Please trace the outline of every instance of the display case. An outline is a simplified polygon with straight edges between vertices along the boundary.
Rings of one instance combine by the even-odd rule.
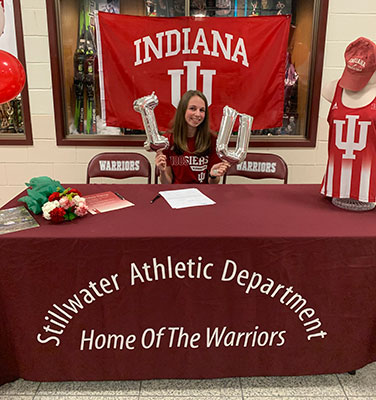
[[[28,145],[32,144],[32,135],[28,91],[27,78],[24,87],[21,93],[15,98],[5,103],[0,104],[0,145]],[[20,0],[6,0],[4,3],[4,14],[5,26],[4,31],[0,36],[0,49],[6,51],[18,58],[26,72],[25,54],[24,50],[23,33],[20,5]],[[0,8],[2,6],[0,1]]]
[[[46,0],[48,19],[57,141],[58,145],[71,145],[142,146],[146,138],[142,130],[133,130],[126,126],[116,127],[105,127],[99,108],[99,89],[97,66],[95,59],[95,39],[94,10],[152,17],[170,17],[189,16],[215,18],[238,17],[252,17],[291,14],[290,34],[286,58],[283,119],[282,125],[267,129],[252,131],[251,140],[253,146],[278,147],[315,146],[319,104],[328,4],[328,0],[189,0]],[[85,51],[93,56],[80,61],[80,57]],[[85,41],[93,44],[93,48],[83,46]]]

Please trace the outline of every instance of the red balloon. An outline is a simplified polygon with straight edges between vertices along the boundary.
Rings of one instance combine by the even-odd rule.
[[[26,78],[24,69],[22,65],[18,59],[11,54],[5,51],[0,50],[0,104],[5,103],[11,100],[17,96],[22,90],[24,86]]]

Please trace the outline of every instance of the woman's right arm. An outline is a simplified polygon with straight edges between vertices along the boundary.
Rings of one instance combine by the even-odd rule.
[[[158,168],[160,176],[160,180],[162,184],[171,184],[173,180],[173,176],[171,167],[167,165],[167,160],[166,155],[164,155],[162,151],[161,152],[160,150],[156,152],[155,163],[157,168]]]

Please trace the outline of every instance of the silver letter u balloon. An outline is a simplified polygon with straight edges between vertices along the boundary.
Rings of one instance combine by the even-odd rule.
[[[144,144],[144,148],[148,151],[154,151],[166,149],[169,147],[168,139],[164,137],[159,134],[154,112],[154,108],[158,105],[158,99],[154,92],[152,94],[135,100],[133,103],[133,107],[135,111],[141,114],[144,127],[146,135],[146,140]]]
[[[223,114],[216,144],[216,151],[220,159],[228,162],[231,164],[236,164],[242,162],[245,158],[247,153],[250,137],[253,120],[253,117],[245,114],[241,114],[227,105],[223,109]],[[238,115],[240,116],[239,127],[235,151],[229,151],[228,146],[235,122]]]

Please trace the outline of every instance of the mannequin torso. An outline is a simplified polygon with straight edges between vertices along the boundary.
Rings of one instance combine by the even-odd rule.
[[[358,91],[352,91],[347,89],[343,89],[342,96],[342,101],[343,105],[349,108],[360,108],[365,106],[371,103],[376,97],[376,71],[370,79],[367,84],[362,90]],[[339,80],[335,80],[330,82],[324,86],[322,92],[322,96],[331,103],[333,99],[338,81]]]
[[[321,194],[332,198],[332,203],[339,207],[355,211],[370,210],[375,207],[376,201],[376,56],[376,44],[364,37],[360,37],[347,46],[345,52],[345,67],[340,80],[333,81],[323,87],[322,96],[331,103],[327,119],[329,125],[328,144],[328,157],[327,166],[321,188]]]
[[[376,189],[374,176],[376,169],[375,145],[376,119],[376,71],[371,77],[366,86],[357,92],[342,88],[338,84],[338,80],[331,82],[323,87],[322,96],[332,104],[328,116],[329,129],[328,146],[328,161],[327,168],[322,185],[321,193],[332,198],[333,204],[342,208],[359,211],[371,210],[375,207]]]

